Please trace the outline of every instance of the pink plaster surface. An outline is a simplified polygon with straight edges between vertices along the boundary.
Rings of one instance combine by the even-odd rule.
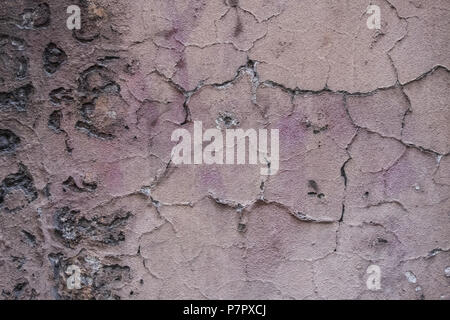
[[[0,9],[0,274],[0,299],[450,299],[450,49],[449,44],[450,2],[446,0],[305,1],[285,0],[75,0],[5,0]],[[280,129],[280,169],[274,176],[261,176],[260,165],[173,165],[171,132],[182,127],[192,132],[194,121],[202,121],[204,128],[225,128],[219,117],[228,114],[240,129]],[[82,30],[72,32],[66,28],[67,5],[78,4],[82,12]],[[368,30],[366,8],[370,3],[381,7],[381,30]],[[381,269],[381,289],[372,292],[366,285],[368,266],[377,264]],[[76,265],[81,269],[81,289],[67,289],[67,266]]]

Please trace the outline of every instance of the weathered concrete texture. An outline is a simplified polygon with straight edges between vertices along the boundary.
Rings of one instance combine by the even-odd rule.
[[[450,299],[450,148],[449,1],[370,0],[346,1],[240,0],[116,0],[5,0],[0,9],[0,273],[0,295],[2,299],[442,299]],[[172,159],[172,132],[177,129],[194,130],[194,122],[201,122],[205,129],[279,129],[280,145],[279,171],[273,176],[261,176],[261,165],[175,165]],[[81,8],[83,29],[71,31],[66,28],[67,6],[75,4]],[[366,9],[370,3],[381,8],[381,30],[368,29]],[[381,289],[369,291],[367,268],[373,264],[381,267]],[[81,281],[78,288],[69,287],[74,276]]]
[[[448,36],[448,32],[450,21],[450,13],[448,10],[448,1],[444,0],[438,0],[431,3],[424,0],[407,1],[397,0],[387,0],[395,8],[399,18],[407,22],[407,32],[404,36],[391,51],[390,55],[398,73],[398,79],[400,83],[404,84],[414,80],[434,67],[440,65],[449,68],[450,62],[450,58],[447,53],[449,49]],[[408,59],[404,59],[405,56],[411,57]]]
[[[386,1],[376,1],[383,13],[383,24],[381,30],[371,30],[366,27],[367,17],[363,14],[371,1],[355,1],[340,3],[329,1],[287,1],[282,13],[270,20],[268,33],[266,37],[256,43],[250,53],[250,58],[261,61],[258,71],[262,79],[274,81],[287,87],[311,90],[320,90],[327,87],[333,90],[344,90],[350,92],[367,92],[383,87],[388,87],[394,84],[396,80],[395,71],[391,64],[388,53],[398,40],[406,34],[406,22],[400,19]]]

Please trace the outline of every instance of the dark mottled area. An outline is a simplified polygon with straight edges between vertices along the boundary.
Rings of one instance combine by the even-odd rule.
[[[55,73],[60,67],[67,59],[67,56],[65,52],[55,44],[53,43],[49,43],[45,49],[43,55],[44,70],[48,73],[51,74]]]

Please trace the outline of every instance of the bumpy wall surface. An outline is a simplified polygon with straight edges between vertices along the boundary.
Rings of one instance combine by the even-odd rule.
[[[450,299],[450,1],[446,0],[132,0],[0,0],[0,299],[181,299],[185,298],[274,299]],[[173,130],[183,128],[193,133],[194,121],[201,121],[204,129],[279,129],[279,172],[261,176],[261,164],[175,164],[171,159]],[[76,4],[81,10],[81,30],[69,30],[67,7]],[[379,6],[381,28],[369,29],[367,6]]]

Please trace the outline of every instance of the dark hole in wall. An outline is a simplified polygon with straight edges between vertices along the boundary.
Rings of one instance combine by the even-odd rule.
[[[11,131],[7,129],[0,129],[0,153],[13,152],[17,147],[19,145],[21,141],[20,137],[19,137]]]
[[[54,131],[58,133],[61,132],[61,121],[63,116],[61,111],[59,110],[54,110],[50,115],[48,121],[48,127]]]
[[[65,52],[55,44],[53,43],[49,43],[45,49],[43,55],[43,59],[44,69],[47,73],[52,74],[56,72],[60,67],[67,59],[67,56]]]
[[[30,84],[28,84],[8,92],[0,92],[0,107],[7,108],[14,108],[18,111],[25,111],[28,106],[30,98],[34,91],[34,87]]]

